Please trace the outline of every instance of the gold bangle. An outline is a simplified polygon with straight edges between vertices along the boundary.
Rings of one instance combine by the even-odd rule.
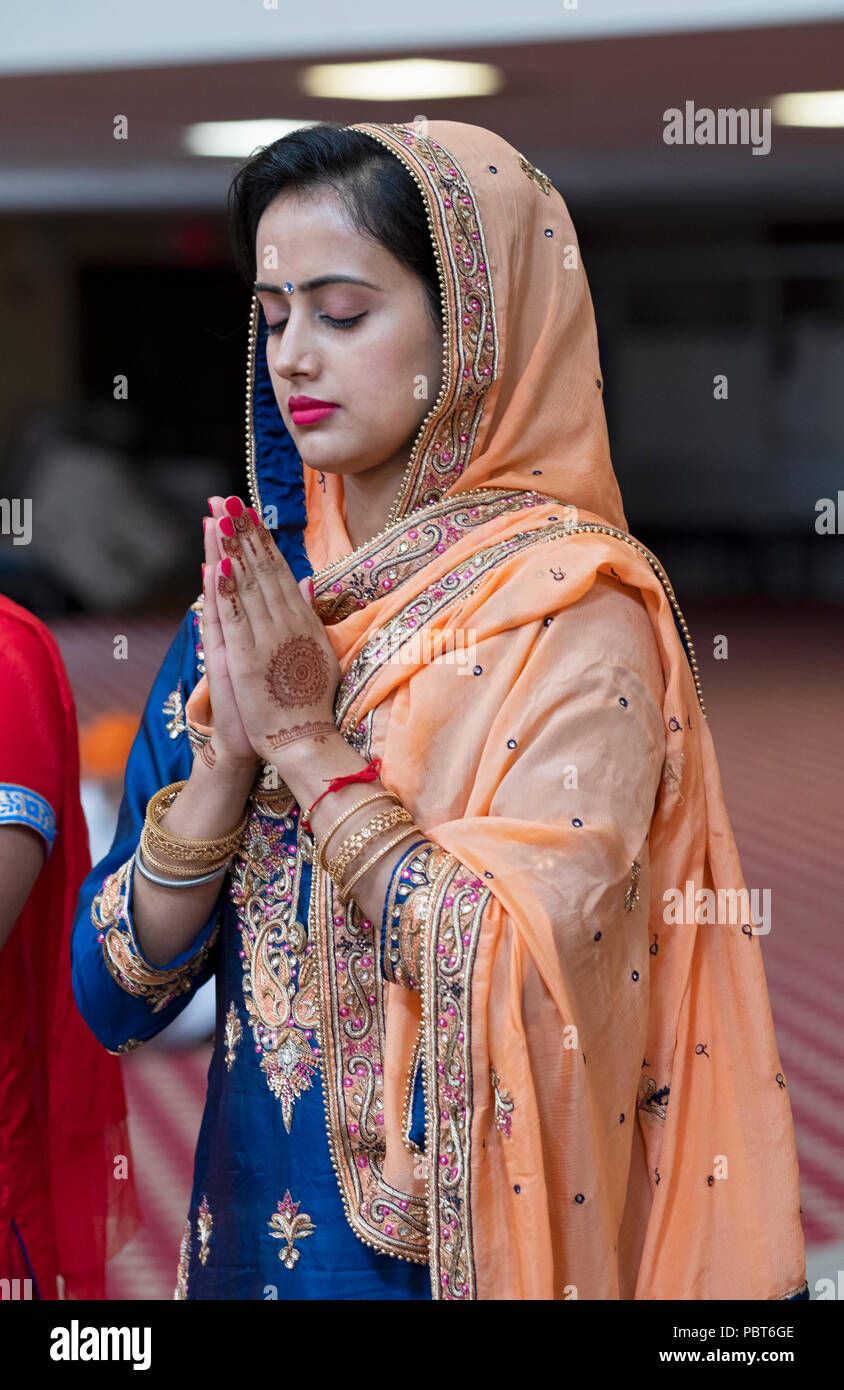
[[[195,866],[199,859],[221,862],[239,847],[248,821],[248,812],[245,812],[238,825],[224,835],[212,839],[204,838],[193,839],[185,837],[161,827],[160,822],[186,783],[182,781],[160,789],[148,802],[144,826],[147,836],[149,848],[165,854],[171,858]]]
[[[341,814],[331,826],[321,840],[315,851],[315,855],[317,862],[324,872],[328,872],[325,860],[325,850],[332,835],[355,811],[372,802],[387,797],[398,800],[396,793],[385,791],[376,792],[354,804]]]
[[[184,781],[172,784],[156,793],[149,801],[145,818],[149,824],[157,830],[159,834],[164,834],[176,844],[192,848],[198,845],[216,846],[226,841],[239,840],[248,819],[248,813],[245,812],[238,824],[229,832],[211,839],[196,839],[184,837],[172,831],[161,831],[160,824],[163,817],[185,785]]]
[[[214,870],[220,867],[230,859],[232,855],[216,856],[196,856],[192,863],[185,867],[175,865],[161,859],[155,852],[155,848],[150,845],[146,826],[141,831],[139,846],[143,853],[145,862],[151,867],[157,868],[175,877],[190,877],[197,874]]]
[[[199,840],[185,842],[183,836],[174,842],[159,828],[145,820],[141,830],[141,842],[148,854],[159,860],[162,853],[167,860],[190,865],[193,870],[199,865],[208,866],[221,864],[237,851],[239,841],[233,835],[225,837],[218,842]]]
[[[135,866],[141,875],[162,886],[182,887],[191,886],[218,879],[228,870],[230,861],[225,861],[222,866],[209,873],[203,873],[197,876],[186,878],[182,875],[180,878],[160,877],[152,873],[139,849],[135,852],[134,859]],[[170,867],[157,865],[155,867]]]
[[[370,819],[366,826],[345,838],[336,856],[326,862],[326,870],[332,878],[338,879],[346,868],[367,845],[372,838],[402,821],[411,821],[412,817],[409,811],[400,804],[378,813]]]
[[[164,833],[145,822],[144,831],[151,848],[167,855],[179,862],[194,864],[201,859],[222,859],[236,851],[242,838],[243,830],[237,837],[232,836],[217,841],[199,840],[185,842],[181,839],[173,841]]]
[[[351,889],[356,882],[372,867],[395,845],[410,834],[422,833],[418,826],[414,824],[406,827],[398,834],[378,849],[374,855],[360,868],[356,872],[347,883],[338,888],[339,895],[344,905],[348,902]]]

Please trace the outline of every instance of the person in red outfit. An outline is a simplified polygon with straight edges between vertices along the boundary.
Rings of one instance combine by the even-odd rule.
[[[70,938],[75,897],[91,865],[88,835],[80,800],[77,722],[73,698],[57,643],[43,623],[25,609],[0,594],[0,1298],[105,1299],[105,1262],[132,1238],[142,1221],[135,1190],[120,1059],[104,1051],[80,1016],[72,994]]]

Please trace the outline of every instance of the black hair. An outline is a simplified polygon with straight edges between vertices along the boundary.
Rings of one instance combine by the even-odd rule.
[[[411,174],[397,156],[369,135],[330,121],[296,130],[252,154],[235,173],[228,194],[230,236],[236,267],[251,289],[257,275],[255,241],[258,223],[269,204],[284,190],[334,189],[355,228],[380,243],[422,281],[432,321],[442,330],[439,277],[423,197]]]

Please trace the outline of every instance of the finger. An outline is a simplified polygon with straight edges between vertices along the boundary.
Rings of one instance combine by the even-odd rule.
[[[205,529],[205,548],[206,560],[203,572],[203,646],[206,653],[218,651],[225,643],[218,610],[214,576],[219,559],[212,518],[207,517]]]
[[[303,597],[310,611],[312,607],[309,593],[301,589],[284,557],[274,542],[269,530],[253,508],[249,507],[245,512],[251,519],[254,529],[251,534],[254,539],[256,557],[253,568],[264,589],[267,606],[270,612],[276,612],[279,593],[287,607],[295,612],[300,610]]]
[[[214,602],[216,608],[216,589],[213,580],[218,564],[222,558],[216,522],[213,517],[203,518],[204,532],[205,558],[207,568],[205,576],[206,584],[206,589],[211,591],[214,596]]]
[[[227,653],[230,658],[229,669],[233,676],[238,667],[238,661],[248,657],[255,650],[254,634],[243,601],[231,558],[224,555],[213,571],[213,581],[215,588],[218,613]]]
[[[254,541],[250,538],[244,539],[244,530],[255,531],[251,519],[244,512],[236,518],[226,513],[214,525],[218,532],[218,543],[222,552],[232,563],[232,576],[236,583],[238,596],[254,636],[264,632],[283,619],[282,605],[277,602],[275,614],[270,612],[265,600],[263,587],[255,570]]]
[[[274,627],[289,623],[292,611],[301,610],[301,597],[294,579],[268,531],[253,508],[244,508],[239,497],[226,498],[226,507],[230,519],[221,521],[221,530],[227,534],[233,527],[235,531],[234,539],[240,543],[238,558],[242,557],[243,565],[260,588],[269,620]],[[256,621],[262,621],[260,611],[256,607]]]

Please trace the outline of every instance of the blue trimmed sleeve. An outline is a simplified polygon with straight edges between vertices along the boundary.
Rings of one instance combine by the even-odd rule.
[[[47,799],[28,787],[12,783],[0,783],[0,827],[12,825],[22,825],[35,831],[44,839],[46,858],[50,858],[57,831],[57,818],[54,808]]]
[[[71,951],[74,996],[85,1021],[103,1046],[112,1052],[128,1051],[162,1031],[183,1009],[191,996],[214,972],[219,925],[228,875],[220,877],[220,891],[210,914],[190,946],[165,965],[156,966],[147,961],[137,945],[132,920],[133,856],[138,844],[148,801],[162,787],[190,777],[193,759],[184,716],[184,703],[199,679],[195,608],[186,613],[155,679],[127,763],[124,788],[114,839],[109,852],[91,871],[80,889],[74,920]]]
[[[427,877],[424,873],[425,849],[432,843],[424,839],[417,839],[408,845],[395,864],[388,887],[382,914],[381,929],[381,966],[383,978],[390,983],[407,983],[410,989],[415,985],[401,979],[400,924],[403,908],[410,892],[423,881],[427,884]]]

